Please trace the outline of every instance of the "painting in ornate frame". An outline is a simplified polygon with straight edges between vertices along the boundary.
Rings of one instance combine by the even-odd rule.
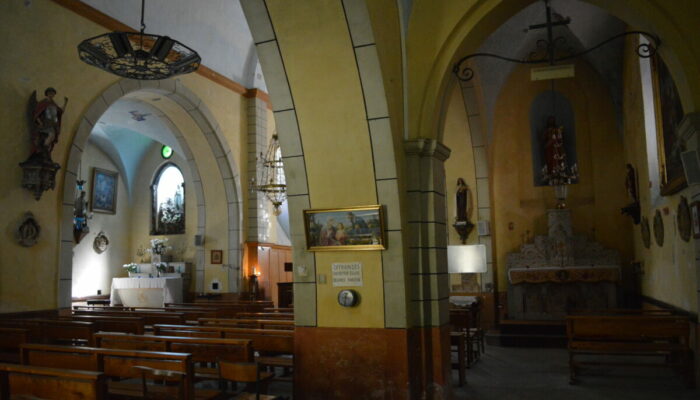
[[[677,88],[668,68],[659,55],[653,57],[651,63],[653,71],[654,104],[656,117],[657,136],[661,184],[661,194],[665,196],[676,193],[687,186],[685,175],[681,159],[681,152],[685,150],[684,145],[679,137],[678,128],[683,118],[684,113]]]
[[[307,249],[311,251],[383,250],[387,248],[384,225],[384,215],[382,206],[378,205],[341,208],[304,210],[304,218]]]
[[[114,214],[116,215],[117,205],[118,174],[119,173],[95,167],[93,170],[92,185],[91,210],[95,212]]]
[[[221,250],[211,250],[211,264],[222,264],[223,262],[223,251]]]
[[[691,220],[692,232],[693,238],[697,239],[700,238],[700,201],[696,201],[690,204]]]

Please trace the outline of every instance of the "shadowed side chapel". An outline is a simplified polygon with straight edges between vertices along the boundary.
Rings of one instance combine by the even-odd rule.
[[[1,136],[6,144],[0,179],[0,393],[51,399],[162,395],[166,398],[245,398],[240,392],[263,392],[267,398],[344,399],[648,398],[693,398],[697,397],[700,233],[700,73],[700,3],[690,1],[516,0],[206,0],[10,0],[0,3],[0,30],[5,38],[0,55]],[[108,60],[143,58],[147,73],[163,73],[154,66],[173,65],[171,75],[155,77],[107,66]],[[229,388],[222,380],[244,383]]]

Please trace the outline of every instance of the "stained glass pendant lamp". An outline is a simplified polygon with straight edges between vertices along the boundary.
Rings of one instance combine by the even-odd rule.
[[[145,33],[144,12],[145,0],[142,0],[140,32],[112,32],[93,37],[83,41],[77,46],[80,59],[88,64],[122,77],[139,80],[161,80],[177,75],[190,73],[196,71],[202,61],[197,52],[181,43],[167,36]]]

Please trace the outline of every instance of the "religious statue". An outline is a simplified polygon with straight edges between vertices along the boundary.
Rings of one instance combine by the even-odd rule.
[[[577,165],[568,165],[564,139],[564,130],[563,126],[556,126],[555,116],[549,116],[547,120],[547,124],[543,133],[544,145],[544,164],[542,168],[542,175],[545,182],[550,186],[565,185],[571,184],[578,176]]]
[[[51,160],[51,153],[60,135],[62,116],[67,106],[68,98],[64,97],[63,107],[58,106],[54,100],[56,93],[56,89],[49,87],[44,92],[45,98],[38,102],[36,99],[36,91],[34,91],[30,100],[30,106],[33,106],[31,111],[32,133],[31,131],[32,154],[39,153],[47,160]]]
[[[621,214],[629,216],[633,218],[634,224],[640,224],[641,212],[640,203],[638,193],[637,176],[634,167],[628,163],[627,166],[627,171],[625,181],[625,187],[629,198],[631,202],[626,206],[621,209]]]
[[[64,97],[63,107],[58,106],[53,99],[56,94],[56,89],[49,87],[44,92],[45,98],[37,102],[36,91],[31,94],[28,106],[27,115],[30,128],[31,150],[29,157],[23,162],[19,164],[23,171],[22,187],[32,191],[36,200],[39,200],[44,191],[55,188],[55,176],[60,166],[51,159],[51,154],[60,134],[62,116],[67,105],[68,99]]]
[[[77,188],[79,191],[79,196],[75,198],[74,205],[74,216],[73,233],[76,244],[80,242],[85,235],[90,231],[86,221],[91,217],[88,213],[88,202],[86,198],[86,193],[84,189],[85,180],[77,180]]]
[[[566,208],[567,185],[574,184],[578,177],[577,164],[569,165],[566,152],[563,126],[557,126],[555,117],[550,115],[547,119],[546,127],[543,132],[544,152],[544,164],[541,170],[542,179],[547,185],[554,186],[555,196],[557,201],[556,208],[561,209]]]
[[[455,222],[453,226],[458,233],[463,244],[465,244],[468,236],[474,226],[472,222],[469,220],[471,212],[472,203],[471,198],[471,192],[463,178],[459,177],[457,181],[456,198],[456,213]]]

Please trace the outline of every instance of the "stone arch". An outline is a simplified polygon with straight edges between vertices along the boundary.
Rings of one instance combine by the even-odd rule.
[[[345,18],[359,77],[367,124],[371,142],[377,203],[387,206],[387,241],[391,243],[388,249],[382,252],[382,270],[384,282],[384,293],[385,323],[387,327],[406,327],[403,242],[398,176],[388,109],[376,45],[365,1],[341,0],[340,4]],[[288,77],[281,48],[265,0],[243,0],[242,6],[252,33],[269,92],[283,156],[287,185],[294,264],[305,266],[309,271],[303,276],[294,273],[296,321],[298,325],[316,326],[315,255],[306,250],[303,215],[301,211],[312,207],[307,174],[307,164],[293,92]]]
[[[413,120],[412,131],[408,133],[412,137],[429,135],[440,139],[441,126],[442,105],[451,85],[458,84],[451,71],[454,62],[463,55],[475,52],[481,43],[496,29],[521,10],[537,0],[525,0],[506,2],[483,0],[469,10],[453,28],[441,46],[426,81],[424,93],[412,109],[418,111]],[[693,51],[676,23],[652,0],[640,0],[635,7],[602,0],[585,0],[586,2],[598,7],[628,24],[658,35],[662,43],[658,51],[667,63],[673,77],[679,88],[682,103],[688,114],[695,111],[700,97],[700,85],[695,81],[691,82],[687,77],[694,76],[693,71],[700,69],[700,65],[693,55]]]
[[[62,214],[59,254],[58,307],[71,307],[72,275],[72,253],[74,245],[72,237],[72,220],[77,170],[90,134],[94,126],[105,111],[117,100],[127,95],[143,91],[158,93],[166,96],[176,102],[193,120],[205,137],[216,160],[225,189],[228,214],[228,229],[229,291],[238,291],[238,272],[240,268],[241,200],[238,195],[241,191],[240,178],[232,152],[214,116],[204,103],[178,79],[170,79],[159,81],[142,81],[122,79],[112,85],[101,93],[85,111],[70,146],[63,187]],[[173,133],[182,149],[191,170],[198,211],[197,234],[205,235],[206,229],[206,201],[197,164],[184,135],[166,114],[161,114],[160,119]],[[196,248],[195,265],[195,278],[198,291],[203,291],[204,279],[205,251],[201,245]]]

